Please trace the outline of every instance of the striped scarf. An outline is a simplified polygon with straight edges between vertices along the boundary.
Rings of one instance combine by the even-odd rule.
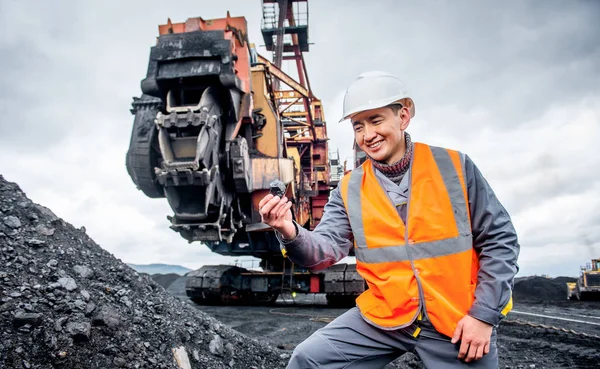
[[[409,169],[413,151],[413,146],[410,135],[406,132],[404,132],[405,138],[406,150],[404,156],[398,161],[392,164],[388,164],[376,161],[371,158],[373,165],[387,177],[395,183],[399,185],[404,175]]]

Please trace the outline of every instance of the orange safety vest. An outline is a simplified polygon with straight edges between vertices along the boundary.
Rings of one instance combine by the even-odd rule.
[[[410,183],[407,208],[407,226],[402,220],[397,210],[398,204],[393,204],[376,177],[371,161],[367,161],[341,179],[341,194],[353,231],[357,270],[370,287],[357,298],[357,304],[363,316],[375,325],[384,329],[397,329],[410,325],[424,309],[432,325],[442,334],[452,336],[459,320],[465,316],[473,304],[479,266],[478,257],[473,247],[465,175],[459,152],[415,142],[411,168],[408,173]]]

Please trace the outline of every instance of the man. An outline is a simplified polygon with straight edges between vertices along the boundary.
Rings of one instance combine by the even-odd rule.
[[[360,75],[347,89],[344,99],[344,119],[352,122],[356,144],[366,153],[368,160],[343,178],[331,195],[320,224],[311,232],[292,222],[291,203],[286,199],[268,195],[258,204],[263,221],[274,228],[289,258],[297,264],[316,270],[326,268],[342,259],[354,247],[358,271],[370,287],[357,298],[357,306],[313,334],[296,348],[287,368],[381,368],[405,352],[416,352],[427,368],[498,368],[495,328],[511,309],[513,279],[518,270],[519,245],[511,219],[478,169],[469,157],[459,152],[412,142],[406,130],[415,114],[414,104],[400,80],[388,73],[370,72]]]

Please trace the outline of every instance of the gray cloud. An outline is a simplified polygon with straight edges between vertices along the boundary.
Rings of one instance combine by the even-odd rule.
[[[567,163],[558,159],[561,153],[548,153],[532,158],[523,158],[524,163],[517,169],[508,167],[504,171],[509,172],[521,171],[515,174],[521,178],[523,186],[515,190],[512,195],[516,202],[510,204],[511,209],[517,212],[535,205],[552,197],[567,196],[571,194],[583,194],[600,186],[600,179],[597,174],[587,168],[592,167],[600,167],[600,158],[593,157],[584,167],[575,162]]]
[[[600,25],[596,20],[600,5],[592,2],[516,2],[461,2],[439,1],[427,3],[397,2],[392,1],[368,3],[355,1],[339,9],[331,20],[313,25],[315,46],[330,56],[327,64],[332,66],[316,73],[323,75],[316,84],[345,87],[360,71],[367,69],[385,69],[397,73],[405,80],[421,106],[426,110],[439,105],[451,105],[465,111],[481,106],[489,110],[491,117],[506,127],[519,125],[540,114],[548,105],[569,103],[590,95],[597,95],[600,82]],[[361,22],[348,20],[356,19],[356,14],[361,14]],[[315,53],[310,60],[317,64]],[[336,55],[349,55],[341,59]]]

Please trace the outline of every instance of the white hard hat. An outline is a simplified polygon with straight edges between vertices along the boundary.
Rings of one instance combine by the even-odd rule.
[[[398,78],[390,73],[379,71],[369,71],[358,76],[347,89],[344,97],[343,108],[343,117],[340,122],[345,120],[360,112],[373,109],[384,107],[394,103],[399,103],[408,108],[410,112],[411,118],[415,116],[415,108],[414,103],[410,97],[404,83]]]

